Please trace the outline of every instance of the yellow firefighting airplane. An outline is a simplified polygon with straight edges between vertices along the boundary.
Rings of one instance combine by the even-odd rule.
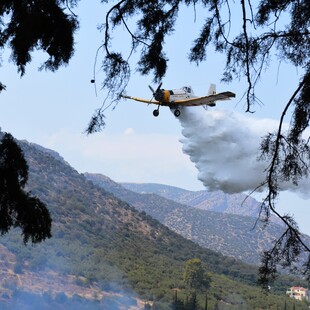
[[[153,94],[153,98],[151,100],[147,100],[142,98],[133,97],[125,95],[121,95],[121,97],[149,104],[153,104],[158,105],[158,108],[153,111],[153,114],[156,118],[159,114],[159,110],[160,106],[168,106],[169,108],[174,110],[174,114],[176,117],[180,116],[180,112],[179,107],[186,106],[199,106],[201,105],[214,107],[216,101],[230,100],[230,98],[235,98],[236,94],[229,91],[218,93],[216,93],[216,85],[211,83],[207,96],[198,97],[194,95],[192,88],[189,86],[185,86],[180,89],[175,89],[171,90],[161,89],[162,83],[161,83],[155,91],[150,85],[149,87]]]

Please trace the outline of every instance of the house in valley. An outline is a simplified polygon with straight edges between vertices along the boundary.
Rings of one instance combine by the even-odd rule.
[[[290,287],[286,292],[287,295],[291,298],[292,298],[302,301],[300,300],[305,300],[309,301],[309,290],[305,288],[297,286],[292,286],[294,287]]]

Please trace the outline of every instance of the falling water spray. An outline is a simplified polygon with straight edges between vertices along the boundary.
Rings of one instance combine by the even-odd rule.
[[[184,107],[179,118],[182,128],[183,137],[179,140],[183,145],[183,152],[188,155],[198,170],[198,179],[203,182],[204,186],[210,191],[221,190],[228,194],[252,191],[264,182],[266,178],[266,172],[269,162],[265,161],[259,159],[260,153],[260,145],[262,138],[269,132],[273,132],[277,130],[278,124],[276,121],[268,119],[257,119],[231,111],[219,109],[188,108]],[[281,190],[290,190],[299,192],[304,195],[309,189],[309,180],[302,180],[298,187],[289,183],[281,183]],[[260,191],[265,190],[261,186]]]

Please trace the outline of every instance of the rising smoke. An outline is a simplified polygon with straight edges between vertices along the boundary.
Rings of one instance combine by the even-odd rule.
[[[182,109],[179,119],[182,127],[182,137],[180,141],[183,145],[183,152],[188,155],[199,171],[198,178],[209,191],[221,190],[226,193],[238,193],[248,191],[252,191],[264,182],[266,178],[266,169],[268,166],[268,162],[259,160],[261,138],[269,132],[274,132],[277,128],[278,124],[276,121],[268,119],[257,119],[234,112],[216,108],[207,110],[195,108],[185,108]],[[297,187],[291,184],[285,183],[281,184],[281,190],[288,190],[297,191],[302,194],[308,193],[309,183],[304,180]]]

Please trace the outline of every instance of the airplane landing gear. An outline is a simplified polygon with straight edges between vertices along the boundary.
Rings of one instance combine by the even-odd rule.
[[[153,112],[153,116],[157,117],[159,114],[159,109],[155,109]]]
[[[180,110],[178,109],[177,108],[174,112],[175,117],[179,117],[180,115]]]

